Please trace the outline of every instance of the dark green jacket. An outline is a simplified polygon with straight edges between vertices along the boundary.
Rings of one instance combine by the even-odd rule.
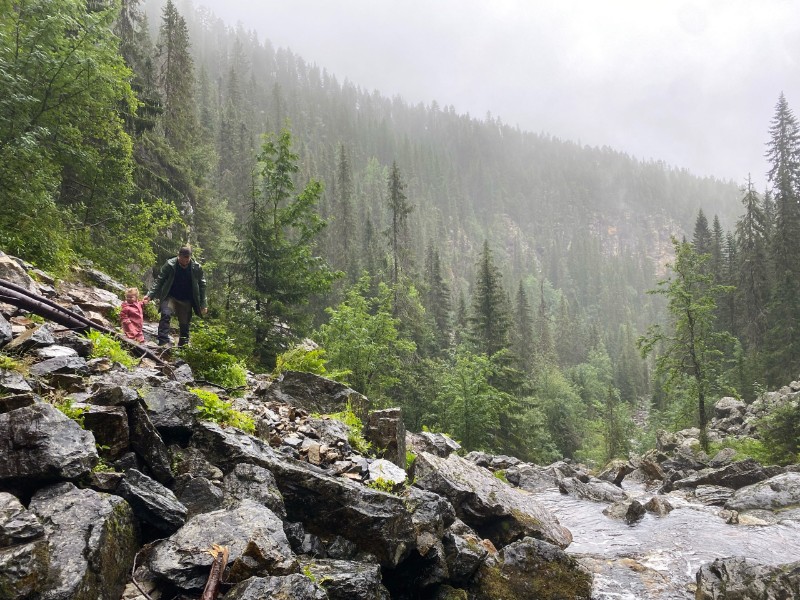
[[[162,300],[168,296],[174,280],[175,274],[175,270],[180,267],[177,262],[177,256],[167,260],[161,268],[158,276],[147,294],[150,299],[155,300]],[[206,282],[201,265],[192,259],[189,264],[192,289],[192,304],[195,314],[200,315],[202,309],[207,307],[206,292]]]

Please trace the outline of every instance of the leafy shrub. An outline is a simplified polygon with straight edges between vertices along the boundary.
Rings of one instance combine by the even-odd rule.
[[[417,457],[417,454],[410,450],[406,450],[406,471],[409,471],[413,465]]]
[[[379,476],[377,479],[366,482],[367,487],[380,491],[393,494],[397,487],[402,487],[402,483],[400,486],[395,485],[392,481],[385,479]]]
[[[731,448],[736,451],[736,460],[742,460],[748,458],[752,458],[763,464],[767,464],[773,461],[768,450],[762,441],[749,437],[747,438],[726,438],[718,442],[711,442],[708,455],[713,457],[721,450],[725,448]]]
[[[335,380],[340,381],[350,373],[350,371],[338,371],[329,372],[325,366],[328,361],[324,357],[326,351],[322,348],[310,348],[300,345],[285,352],[277,357],[276,367],[273,373],[276,376],[283,372],[288,370],[311,373],[329,378]]]
[[[202,402],[198,407],[201,419],[215,422],[224,427],[229,426],[234,427],[251,434],[255,432],[255,423],[251,417],[241,412],[234,409],[231,402],[222,400],[215,393],[196,388],[191,390]]]
[[[362,422],[352,409],[351,403],[348,401],[344,411],[327,415],[331,418],[342,422],[349,427],[348,441],[355,451],[360,454],[365,455],[369,453],[371,449],[371,444],[363,437],[363,426]]]
[[[106,357],[128,368],[132,368],[138,364],[138,360],[133,357],[121,347],[121,343],[116,339],[110,336],[94,330],[90,330],[86,335],[92,344],[91,358],[95,358]]]
[[[776,464],[784,465],[796,462],[800,457],[800,402],[790,402],[779,407],[758,421],[756,425],[764,444],[768,460]]]
[[[201,322],[192,334],[191,343],[178,351],[179,356],[189,364],[196,378],[208,381],[229,390],[243,387],[246,383],[246,369],[243,363],[233,354],[227,351],[233,347],[233,342],[227,334],[225,328],[219,325],[208,325]]]
[[[85,428],[84,419],[84,415],[89,409],[86,407],[75,407],[72,399],[65,399],[63,400],[53,402],[54,406],[69,418],[76,421],[81,428]]]

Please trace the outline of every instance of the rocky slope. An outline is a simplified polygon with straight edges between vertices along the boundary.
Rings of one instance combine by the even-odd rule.
[[[720,516],[734,523],[800,518],[800,468],[765,467],[725,452],[710,459],[699,450],[696,431],[660,435],[658,449],[593,475],[583,466],[562,462],[543,468],[508,457],[471,453],[463,458],[457,443],[440,434],[406,432],[399,409],[371,411],[369,400],[341,384],[308,374],[287,372],[277,379],[252,374],[241,397],[225,399],[254,419],[254,434],[199,419],[196,381],[187,365],[144,360],[131,370],[102,358],[88,359],[91,344],[74,332],[36,318],[3,300],[0,292],[0,351],[16,359],[0,369],[0,598],[28,599],[260,599],[579,599],[592,597],[592,573],[565,550],[573,537],[535,497],[539,490],[557,485],[564,492],[607,504],[605,515],[635,524],[644,512],[669,513],[669,493],[693,494],[704,503],[720,506]],[[768,567],[741,559],[726,559],[703,567],[697,575],[696,598],[799,598],[800,564]],[[0,256],[0,276],[107,326],[122,287],[96,273],[83,272],[85,283],[58,283],[10,257]],[[753,415],[768,404],[797,401],[798,383],[747,406],[728,398],[717,403],[716,435],[752,434]],[[324,415],[342,411],[350,405],[364,420],[364,434],[382,458],[356,453],[348,426]],[[654,493],[648,503],[631,499],[621,486],[626,477],[644,481]],[[227,561],[216,593],[205,589],[220,562],[218,548],[226,548]]]

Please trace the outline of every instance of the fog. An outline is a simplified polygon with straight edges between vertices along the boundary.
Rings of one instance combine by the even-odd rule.
[[[489,113],[508,124],[595,146],[605,145],[643,159],[662,160],[671,165],[743,184],[750,173],[759,192],[766,185],[764,152],[770,123],[779,94],[783,92],[796,114],[800,107],[800,7],[791,0],[719,0],[676,2],[663,0],[564,0],[557,2],[534,0],[250,0],[194,0],[233,26],[240,22],[277,47],[286,47],[344,80],[391,97],[398,95],[411,104],[436,102],[481,119]]]

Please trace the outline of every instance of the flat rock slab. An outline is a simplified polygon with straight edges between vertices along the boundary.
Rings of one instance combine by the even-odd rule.
[[[787,472],[758,483],[737,490],[725,503],[726,508],[739,511],[754,509],[777,510],[800,506],[800,473],[794,472]]]
[[[488,471],[456,455],[451,455],[446,459],[424,452],[417,457],[415,469],[416,480],[415,485],[443,496],[451,502],[458,517],[482,536],[491,540],[496,546],[501,547],[527,536],[543,540],[565,549],[573,541],[570,531],[559,524],[557,519],[529,493],[512,487],[499,480]]]

